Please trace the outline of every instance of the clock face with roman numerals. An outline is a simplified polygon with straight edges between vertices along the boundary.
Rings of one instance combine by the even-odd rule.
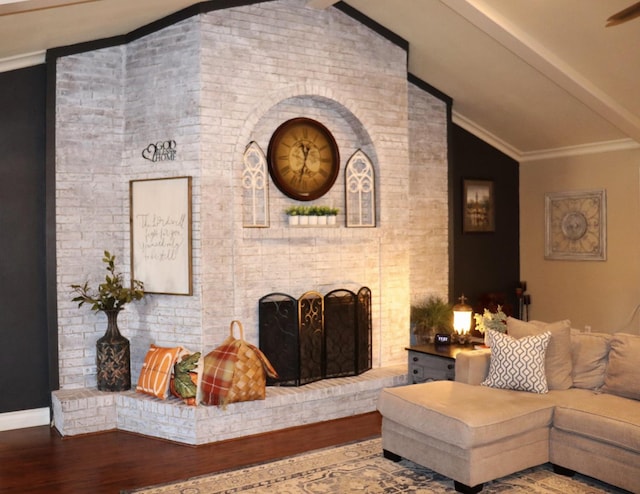
[[[323,124],[308,118],[295,118],[285,122],[278,127],[271,138],[268,149],[269,171],[276,186],[286,195],[294,199],[302,201],[308,201],[316,199],[327,193],[333,185],[339,173],[339,154],[337,145],[330,131]]]

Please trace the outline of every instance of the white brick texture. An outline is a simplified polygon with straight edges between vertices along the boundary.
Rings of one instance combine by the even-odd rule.
[[[258,298],[272,292],[284,292],[296,297],[306,291],[367,286],[373,291],[373,368],[405,363],[409,332],[410,301],[429,293],[448,295],[448,227],[446,105],[407,82],[406,52],[335,8],[321,10],[305,7],[305,0],[280,0],[197,15],[125,45],[63,57],[57,60],[56,145],[57,242],[60,379],[62,390],[95,387],[95,342],[106,329],[106,318],[72,303],[69,285],[89,280],[94,286],[105,273],[100,261],[104,248],[114,253],[126,279],[130,276],[129,180],[192,175],[193,297],[149,294],[143,301],[129,305],[119,319],[120,331],[131,340],[134,386],[148,345],[183,346],[206,353],[223,341],[233,318],[243,321],[246,340],[258,343]],[[341,208],[337,228],[289,229],[283,210],[294,202],[269,184],[270,227],[243,229],[242,158],[246,145],[255,140],[266,153],[270,136],[281,122],[301,115],[322,121],[333,132],[340,150],[341,172],[332,191],[312,203]],[[346,228],[344,222],[344,164],[357,149],[363,149],[375,166],[377,194],[377,226],[373,228]],[[149,144],[170,139],[177,142],[177,160],[150,162],[140,155]],[[117,425],[132,429],[134,415]]]

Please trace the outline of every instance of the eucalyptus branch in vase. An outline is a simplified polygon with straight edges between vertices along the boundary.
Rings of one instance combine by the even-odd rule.
[[[96,292],[90,289],[87,281],[82,285],[75,284],[70,286],[77,295],[71,300],[78,303],[78,308],[86,303],[91,305],[91,310],[96,311],[101,311],[120,310],[128,303],[142,299],[144,296],[144,286],[143,282],[133,279],[130,288],[124,286],[123,275],[115,271],[115,261],[116,257],[105,250],[102,261],[107,264],[106,269],[108,273],[105,277],[104,282],[99,284]]]

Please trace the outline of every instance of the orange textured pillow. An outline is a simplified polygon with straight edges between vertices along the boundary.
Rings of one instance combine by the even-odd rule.
[[[169,348],[159,347],[152,344],[146,355],[142,368],[136,389],[136,391],[158,397],[161,399],[166,399],[169,387],[169,382],[173,367],[178,356],[182,349],[181,347]]]

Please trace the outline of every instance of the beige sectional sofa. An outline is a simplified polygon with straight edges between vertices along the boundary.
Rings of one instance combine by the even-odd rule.
[[[570,328],[569,320],[549,324],[508,319],[508,335],[492,335],[491,350],[469,350],[457,355],[455,381],[437,381],[382,390],[378,404],[382,418],[382,442],[385,456],[396,461],[404,457],[453,479],[458,492],[480,492],[483,483],[531,467],[551,461],[557,473],[568,474],[579,472],[635,493],[640,493],[640,336],[621,333],[612,334],[582,333]]]

